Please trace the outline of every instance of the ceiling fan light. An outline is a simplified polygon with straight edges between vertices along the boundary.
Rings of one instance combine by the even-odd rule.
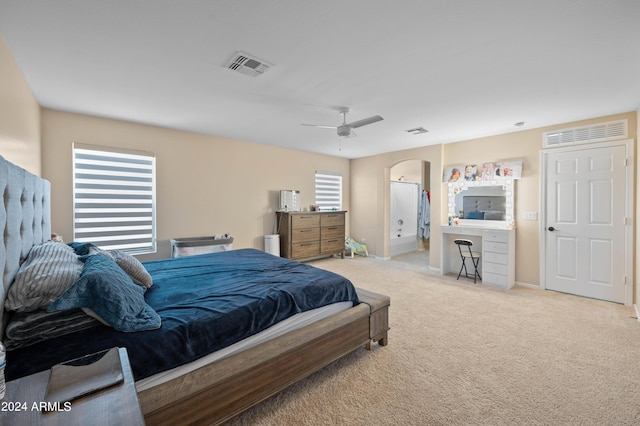
[[[351,134],[351,128],[348,126],[342,125],[344,126],[339,126],[337,129],[337,133],[339,137],[349,137]]]

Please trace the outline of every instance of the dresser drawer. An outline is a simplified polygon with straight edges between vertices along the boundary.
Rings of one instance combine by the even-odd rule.
[[[502,242],[507,243],[509,238],[509,235],[507,231],[506,231],[485,230],[483,233],[483,241],[489,241]]]
[[[310,242],[293,243],[291,244],[292,254],[292,258],[304,258],[316,256],[320,253],[320,241],[314,241]]]
[[[335,238],[344,239],[345,231],[345,226],[327,226],[321,228],[321,239],[333,239]]]
[[[326,239],[321,240],[321,253],[336,253],[340,252],[344,250],[344,239],[342,238]]]
[[[508,253],[508,244],[499,242],[490,241],[487,241],[483,242],[483,247],[485,252],[492,252],[505,254]]]
[[[485,251],[483,257],[486,262],[496,263],[506,265],[508,264],[508,255],[505,253],[499,253],[487,251],[485,247]]]
[[[489,262],[487,262],[485,258],[485,262],[483,264],[483,272],[486,273],[490,273],[494,274],[505,275],[505,277],[508,273],[508,267],[506,264],[502,264]]]
[[[320,225],[323,227],[328,226],[345,225],[345,213],[322,213],[320,221]]]
[[[310,214],[304,215],[296,214],[291,216],[291,221],[292,229],[301,228],[307,228],[318,227],[320,224],[320,216],[317,214]]]
[[[292,229],[291,234],[291,239],[292,243],[306,242],[311,241],[316,241],[320,240],[320,229],[316,227],[317,228],[296,228]]]
[[[482,282],[485,284],[493,284],[505,287],[507,286],[507,276],[483,271],[482,276]]]

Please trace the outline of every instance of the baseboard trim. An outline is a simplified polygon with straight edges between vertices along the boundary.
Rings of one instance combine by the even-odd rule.
[[[516,280],[515,285],[518,286],[534,289],[537,289],[542,290],[541,286],[527,283],[521,282],[517,282]]]

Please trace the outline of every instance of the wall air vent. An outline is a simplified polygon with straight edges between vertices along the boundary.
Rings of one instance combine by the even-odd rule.
[[[627,119],[588,126],[571,128],[545,132],[543,136],[544,147],[547,148],[576,144],[607,141],[627,138],[628,130]]]
[[[268,70],[273,65],[243,52],[237,52],[230,61],[226,64],[226,68],[233,70],[242,74],[254,77],[258,77]]]

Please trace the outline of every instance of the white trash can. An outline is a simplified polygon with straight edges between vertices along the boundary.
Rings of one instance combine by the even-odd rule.
[[[275,256],[280,256],[280,242],[278,233],[271,235],[265,235],[265,239],[264,243],[266,252]]]

